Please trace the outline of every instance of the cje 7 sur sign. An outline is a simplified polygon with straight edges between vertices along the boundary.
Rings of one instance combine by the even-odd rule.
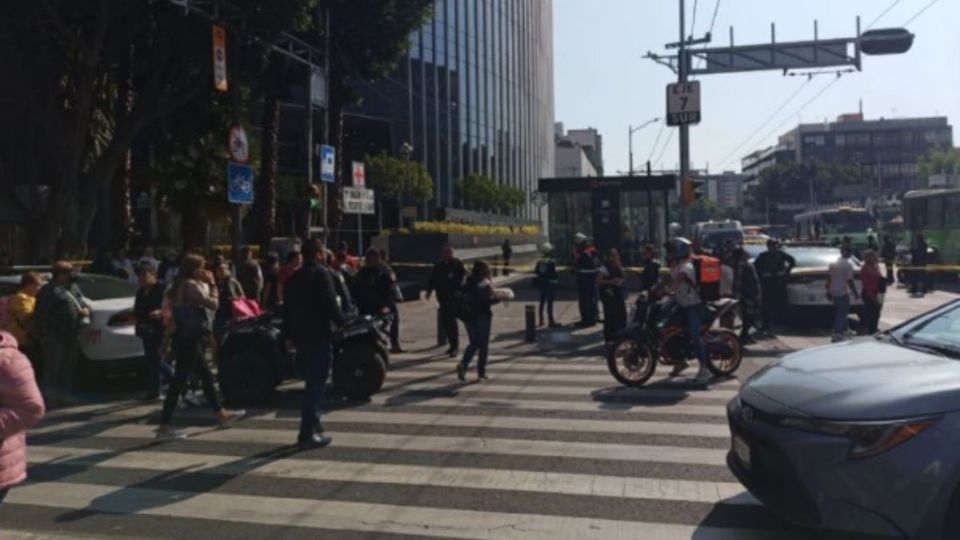
[[[700,98],[700,85],[699,81],[667,84],[667,125],[674,126],[699,123],[701,119]]]
[[[343,187],[343,209],[344,213],[371,215],[375,214],[375,197],[374,190],[360,187]]]

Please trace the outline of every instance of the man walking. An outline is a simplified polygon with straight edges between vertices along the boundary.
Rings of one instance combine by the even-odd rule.
[[[895,276],[894,267],[897,253],[896,250],[896,246],[892,238],[888,234],[884,238],[883,245],[881,249],[881,254],[886,272],[886,279],[887,283],[892,285],[895,281]]]
[[[382,261],[380,252],[375,248],[369,248],[365,254],[363,266],[354,277],[352,289],[353,298],[361,315],[380,316],[396,312],[395,298],[396,280],[391,270]],[[391,328],[391,352],[396,353],[404,352],[400,346],[398,333]]]
[[[577,275],[578,305],[581,319],[577,325],[581,327],[589,327],[597,324],[597,305],[598,299],[596,283],[596,277],[598,264],[596,247],[588,242],[587,237],[581,233],[577,233],[574,237],[574,244],[576,248],[574,255],[574,264]]]
[[[248,247],[245,247],[240,250],[241,261],[237,267],[236,277],[244,292],[246,298],[254,300],[260,301],[264,280],[263,274],[259,263],[254,259],[252,250]]]
[[[854,279],[856,271],[850,259],[853,254],[851,247],[845,246],[841,248],[841,257],[829,266],[826,288],[827,297],[832,301],[835,307],[832,341],[837,342],[846,339],[848,335],[848,319],[850,308],[851,298],[858,299],[858,292],[855,285]]]
[[[454,252],[451,244],[444,244],[441,250],[440,260],[434,264],[427,286],[426,297],[427,301],[435,290],[439,307],[439,315],[443,330],[449,342],[449,348],[445,353],[452,358],[458,355],[459,347],[459,331],[456,317],[460,291],[466,277],[466,270],[462,262],[454,256]]]
[[[767,241],[768,250],[757,256],[754,265],[760,280],[762,295],[762,310],[763,320],[761,330],[766,333],[770,333],[770,324],[773,319],[783,314],[786,307],[786,294],[787,278],[796,264],[795,259],[790,255],[781,251],[779,242],[773,238]]]
[[[305,385],[301,407],[301,420],[297,444],[302,449],[325,447],[331,443],[331,438],[324,435],[319,413],[319,408],[330,369],[333,355],[332,343],[334,326],[343,324],[343,316],[339,306],[332,274],[323,264],[324,250],[317,239],[309,239],[302,245],[303,264],[289,279],[285,287],[284,310],[284,325],[289,348],[295,352],[298,365],[304,375]]]
[[[43,387],[47,403],[53,406],[67,404],[73,392],[75,375],[79,354],[79,333],[82,326],[89,323],[90,308],[83,302],[81,292],[76,283],[76,274],[72,263],[65,261],[58,261],[52,267],[51,280],[38,291],[34,321],[34,326],[40,346],[43,363]]]

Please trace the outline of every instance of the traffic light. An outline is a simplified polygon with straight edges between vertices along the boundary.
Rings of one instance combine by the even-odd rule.
[[[311,184],[309,190],[308,194],[309,200],[309,205],[311,210],[320,208],[322,200],[322,193],[320,187],[316,184]]]
[[[691,178],[683,178],[681,185],[681,203],[685,206],[689,206],[695,202],[701,195],[696,182]]]

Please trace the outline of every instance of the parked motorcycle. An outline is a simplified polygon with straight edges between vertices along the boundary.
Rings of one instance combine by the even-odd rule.
[[[260,316],[231,322],[220,344],[221,349],[218,376],[221,390],[226,401],[231,404],[251,404],[262,403],[271,397],[275,388],[284,381],[299,377],[294,356],[287,352],[283,332],[282,317],[276,313],[266,313]],[[376,317],[351,315],[343,326],[334,335],[334,355],[332,369],[332,379],[335,390],[351,400],[365,400],[380,390],[385,379],[389,361],[387,334],[391,316]]]
[[[672,365],[697,358],[680,306],[669,296],[657,301],[644,292],[637,303],[631,318],[631,322],[609,348],[607,356],[608,369],[616,380],[626,386],[641,386],[654,374],[657,364]],[[742,347],[738,337],[734,332],[713,328],[716,321],[733,312],[740,302],[727,299],[706,304],[706,315],[701,332],[701,337],[706,347],[709,370],[716,376],[730,376],[738,369],[742,359]]]

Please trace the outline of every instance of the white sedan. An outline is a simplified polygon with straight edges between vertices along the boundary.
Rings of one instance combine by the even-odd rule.
[[[833,309],[833,304],[826,294],[826,287],[829,265],[838,259],[840,255],[839,247],[797,247],[789,247],[783,250],[795,258],[796,264],[787,282],[787,303],[790,308],[797,308],[805,310],[824,309]],[[744,246],[751,256],[751,261],[764,250],[765,246],[753,245]],[[862,306],[862,301],[858,298],[851,301],[851,311],[857,313]],[[859,275],[860,261],[853,257],[852,261],[859,274],[854,278],[859,292],[860,288]]]
[[[126,281],[109,276],[90,274],[80,274],[78,284],[82,292],[84,300],[91,308],[91,323],[80,330],[80,346],[84,371],[95,373],[121,372],[141,369],[143,353],[142,342],[135,335],[135,317],[133,311],[137,286]],[[0,276],[0,297],[11,295],[17,291],[20,276]],[[44,274],[44,281],[49,280],[49,274]]]

